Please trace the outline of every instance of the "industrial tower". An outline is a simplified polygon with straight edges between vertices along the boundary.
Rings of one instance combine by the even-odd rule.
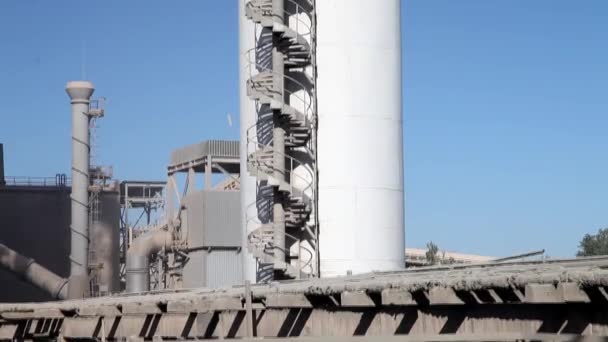
[[[316,148],[315,45],[315,2],[311,0],[300,1],[290,0],[252,0],[245,3],[245,17],[255,23],[256,39],[254,46],[245,53],[247,71],[246,92],[250,100],[255,101],[256,120],[246,131],[247,170],[256,180],[256,200],[246,204],[246,227],[247,249],[257,260],[257,280],[278,279],[296,279],[318,275],[317,259],[316,188]]]
[[[253,282],[310,277],[332,277],[403,268],[404,234],[404,202],[401,37],[401,0],[240,0],[241,106],[241,169],[249,171],[241,179],[241,217],[245,239],[242,244],[246,251],[244,261],[245,278]]]

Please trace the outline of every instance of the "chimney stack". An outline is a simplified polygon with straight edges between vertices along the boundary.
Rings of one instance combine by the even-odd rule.
[[[85,296],[88,288],[89,228],[89,181],[90,141],[89,126],[90,118],[89,109],[90,99],[94,91],[93,83],[86,81],[72,81],[67,83],[66,90],[71,99],[72,113],[72,169],[71,174],[72,178],[71,201],[71,244],[70,263],[71,261],[69,292],[70,298],[81,298]]]

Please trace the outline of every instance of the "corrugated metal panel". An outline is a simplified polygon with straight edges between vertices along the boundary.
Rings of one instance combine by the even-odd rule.
[[[205,287],[205,266],[204,266],[206,251],[194,251],[189,253],[189,259],[184,267],[183,272],[183,284],[185,288]]]
[[[211,140],[191,145],[175,150],[171,154],[171,165],[177,165],[201,159],[210,155],[213,157],[236,158],[236,159],[240,158],[239,149],[239,141],[221,140]]]
[[[242,257],[239,251],[235,249],[233,250],[213,250],[206,255],[206,287],[212,288],[225,287],[240,284],[242,283],[243,276],[242,265]]]
[[[187,208],[186,213],[187,219],[188,243],[190,248],[211,247],[237,247],[241,246],[240,212],[240,192],[197,191],[188,195],[184,201]]]
[[[215,140],[211,140],[206,142],[207,154],[217,157],[229,157],[238,158],[240,157],[239,150],[239,142],[237,141]]]
[[[241,240],[240,217],[240,192],[203,192],[204,210],[203,218],[204,232],[204,238],[203,245],[213,247],[240,247],[242,242]]]
[[[242,271],[242,257],[240,253],[241,241],[240,214],[240,192],[198,191],[187,195],[184,201],[186,208],[182,211],[186,218],[181,222],[186,228],[188,236],[188,247],[192,249],[201,249],[189,252],[189,260],[184,269],[184,287],[223,287],[241,283],[243,278]]]

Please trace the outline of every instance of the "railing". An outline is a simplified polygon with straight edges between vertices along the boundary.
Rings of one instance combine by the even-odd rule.
[[[309,268],[311,270],[307,274],[314,275],[314,269],[312,264],[314,259],[315,253],[308,248],[303,246],[302,245],[301,239],[298,238],[288,233],[284,232],[285,236],[297,242],[299,251],[298,260],[298,266],[294,267],[290,262],[285,261],[285,263],[290,265],[296,269],[300,273],[304,272],[306,274],[305,269]],[[262,251],[263,253],[267,253],[271,256],[275,249],[281,250],[287,255],[290,253],[289,248],[280,248],[274,245],[273,241],[264,241],[263,238],[256,238],[254,233],[248,235],[248,240],[249,244],[264,243]],[[302,265],[302,252],[306,252],[309,256],[308,260]]]
[[[96,118],[103,117],[105,112],[105,106],[106,100],[105,96],[100,98],[91,100],[89,104],[89,110],[88,114],[94,118]]]
[[[296,190],[301,193],[302,201],[305,202],[307,196],[309,200],[316,198],[315,189],[315,174],[302,162],[290,156],[280,153],[285,158],[287,162],[284,170],[278,170],[289,176],[289,182],[286,182],[290,188],[290,192],[293,196]],[[259,218],[257,207],[258,202],[257,200],[247,206],[246,213],[246,229],[251,232],[247,237],[249,243],[255,243],[256,227],[261,227],[263,224]],[[303,250],[312,256],[304,265],[300,264],[297,271],[302,271],[308,267],[312,267],[314,253],[308,249],[302,246],[300,241],[299,246],[300,251]],[[259,162],[256,166],[259,172],[268,173],[264,170],[278,171],[272,163]],[[306,172],[305,177],[294,172],[297,166],[301,166]],[[259,147],[267,147],[270,145],[264,145],[248,138],[248,145],[253,143]],[[269,242],[265,242],[264,250],[278,248]],[[305,185],[301,188],[293,185],[295,179],[299,179]],[[285,235],[297,241],[301,240],[285,232]],[[318,236],[311,236],[316,245],[318,241]],[[252,210],[255,205],[257,210]],[[314,274],[314,268],[310,273]],[[268,176],[273,177],[269,173]]]
[[[311,35],[312,29],[311,24],[303,20],[298,17],[300,13],[307,13],[306,8],[293,0],[284,0],[292,5],[295,9],[295,11],[291,12],[283,9],[283,17],[274,13],[273,10],[265,10],[262,8],[260,9],[264,12],[265,16],[270,16],[274,18],[272,19],[284,20],[284,18],[290,18],[287,20],[295,20],[295,27],[289,24],[289,28],[293,29],[299,34],[303,36]],[[252,2],[247,2],[246,6],[253,10],[256,6],[253,6]],[[306,29],[305,33],[300,33],[300,28]]]
[[[54,177],[40,177],[18,176],[5,176],[4,180],[6,186],[16,186],[39,187],[64,187],[71,186],[71,179],[64,174],[58,174]]]
[[[284,181],[289,187],[290,193],[294,194],[294,189],[309,197],[314,196],[314,188],[315,176],[311,169],[306,167],[307,163],[304,162],[284,153],[274,151],[272,152],[280,155],[286,159],[286,164],[284,169],[279,169],[275,168],[274,163],[268,162],[261,162],[259,161],[255,162],[258,172],[266,173],[269,177],[273,177],[274,173],[269,173],[264,170],[278,171],[286,176],[289,175],[289,181]],[[248,136],[247,139],[247,145],[252,144],[257,147],[256,151],[260,151],[266,148],[272,148],[272,140],[267,144],[260,143]],[[294,172],[299,165],[306,171],[306,177],[298,174]],[[294,178],[307,185],[303,187],[298,187],[294,186]],[[308,156],[311,153],[307,150]]]
[[[247,68],[250,82],[257,75],[264,73],[269,73],[273,75],[277,75],[290,82],[298,86],[298,91],[294,91],[287,89],[284,85],[282,90],[284,93],[279,94],[275,89],[271,89],[267,87],[257,87],[266,89],[271,95],[279,95],[283,97],[286,93],[291,101],[294,97],[297,100],[303,109],[299,109],[291,104],[284,103],[303,113],[307,118],[313,114],[314,101],[310,88],[293,77],[285,74],[284,72],[278,72],[273,70],[271,66],[261,64],[257,62],[257,52],[255,47],[246,52],[247,60]],[[299,93],[302,91],[306,92],[304,96]],[[274,100],[273,96],[269,99]]]

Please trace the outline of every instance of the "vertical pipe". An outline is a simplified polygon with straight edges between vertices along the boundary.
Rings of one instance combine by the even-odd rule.
[[[72,111],[72,179],[71,202],[71,252],[70,256],[71,264],[70,276],[84,283],[88,274],[89,224],[88,212],[89,208],[89,197],[88,193],[89,181],[89,154],[90,150],[89,141],[89,108],[90,98],[94,91],[94,87],[92,83],[85,81],[73,81],[67,83],[66,90],[71,99]],[[78,287],[87,288],[82,283]],[[73,294],[79,296],[81,294]]]
[[[285,250],[285,218],[284,199],[280,191],[277,189],[274,194],[273,215],[273,233],[274,255],[274,269],[284,269],[285,257],[286,257]],[[273,133],[273,145],[274,153],[273,158],[274,176],[278,182],[280,187],[285,181],[285,130],[279,126],[275,126]]]
[[[285,216],[284,199],[280,191],[275,189],[273,209],[273,233],[274,255],[274,269],[284,269],[285,259],[286,255],[285,251],[286,247],[285,240]],[[273,140],[273,158],[274,178],[277,180],[279,187],[286,181],[285,176],[285,130],[281,124],[281,110],[274,110],[274,117]],[[274,83],[277,88],[275,96],[277,102],[284,103],[284,56],[274,47],[272,58]],[[283,4],[283,0],[273,1],[273,7],[277,2],[281,4],[281,9]]]
[[[130,243],[129,224],[129,220],[128,213],[130,208],[129,197],[129,187],[128,183],[125,183],[124,206],[124,229],[122,233],[123,235],[123,243],[121,252],[122,254],[122,261],[126,266],[127,255],[127,251],[129,247]]]
[[[285,20],[284,19],[285,16],[284,5],[285,0],[272,0],[273,12],[276,21],[282,24],[284,24]]]
[[[257,190],[256,179],[247,172],[248,168],[247,159],[248,155],[254,151],[257,146],[248,141],[248,131],[251,127],[255,127],[256,120],[256,109],[255,102],[250,99],[247,94],[247,81],[251,76],[254,70],[249,60],[250,54],[250,50],[254,48],[258,37],[256,35],[255,24],[246,17],[245,10],[246,3],[250,0],[238,0],[239,14],[239,68],[240,80],[239,84],[240,110],[240,157],[241,163],[240,167],[241,173],[240,177],[241,213],[241,220],[243,256],[243,276],[245,280],[249,280],[253,283],[257,282],[257,264],[254,256],[250,253],[248,248],[249,244],[248,235],[255,229],[255,225],[248,225],[248,218],[257,216],[257,207],[250,205],[256,201],[256,194]],[[249,130],[250,138],[254,138],[257,133],[255,128]]]
[[[126,293],[138,293],[150,291],[150,280],[149,259],[149,255],[128,255],[126,262]]]
[[[132,293],[145,292],[150,290],[150,266],[149,259],[151,255],[159,252],[164,248],[168,248],[172,243],[172,233],[163,229],[159,229],[148,232],[134,239],[127,253],[126,268],[126,289],[127,293]]]
[[[168,176],[166,188],[166,217],[168,225],[170,231],[174,231],[175,199],[175,185],[174,174],[169,174]]]
[[[212,159],[211,155],[207,155],[207,162],[205,166],[205,190],[209,191],[212,187],[212,176],[213,172],[212,165]]]
[[[0,143],[0,186],[4,186],[6,185],[5,181],[4,168],[3,146],[3,145],[4,144]]]
[[[272,56],[273,82],[276,87],[274,95],[274,99],[282,104],[284,101],[284,75],[285,71],[284,64],[284,56],[276,47],[273,49]]]

